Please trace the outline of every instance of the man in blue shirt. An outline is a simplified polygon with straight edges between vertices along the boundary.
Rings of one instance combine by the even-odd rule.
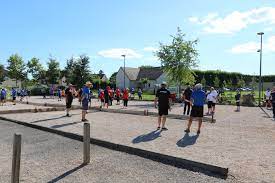
[[[1,104],[3,105],[6,101],[6,90],[3,88],[1,91]]]
[[[17,93],[15,89],[13,88],[12,87],[11,93],[12,97],[13,105],[16,105],[16,95]]]
[[[86,119],[86,115],[89,107],[89,103],[90,89],[92,85],[92,83],[90,82],[86,82],[86,83],[82,90],[81,100],[82,102],[82,121],[84,122],[89,120]]]
[[[202,89],[202,85],[200,84],[196,84],[194,90],[192,93],[191,98],[191,102],[192,108],[187,129],[184,131],[189,134],[193,119],[194,118],[198,118],[199,123],[197,133],[199,136],[202,123],[203,111],[204,104],[206,97],[205,93]]]

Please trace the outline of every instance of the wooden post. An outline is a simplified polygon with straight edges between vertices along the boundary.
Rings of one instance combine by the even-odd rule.
[[[87,164],[90,163],[90,124],[88,123],[84,123],[84,127],[83,140],[83,164]]]
[[[12,164],[12,168],[11,183],[19,183],[20,166],[21,152],[21,135],[17,134],[14,134],[13,145],[13,151]]]

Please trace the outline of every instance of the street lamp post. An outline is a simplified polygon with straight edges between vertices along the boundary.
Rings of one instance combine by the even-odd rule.
[[[125,67],[125,59],[126,55],[124,54],[122,55],[120,55],[124,58],[124,90],[125,88],[125,77],[126,73],[125,72],[126,72]]]
[[[261,41],[260,50],[257,51],[260,52],[260,65],[259,80],[259,107],[261,104],[261,99],[262,85],[262,38],[264,34],[263,32],[260,32],[256,34],[261,36]]]

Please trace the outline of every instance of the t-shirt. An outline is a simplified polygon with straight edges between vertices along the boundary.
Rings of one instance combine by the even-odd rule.
[[[129,95],[128,91],[124,91],[123,94],[123,100],[128,100],[129,96]]]
[[[6,91],[5,90],[1,90],[1,97],[4,97],[2,98],[6,97]]]
[[[89,88],[85,86],[84,88],[83,86],[82,93],[82,97],[85,99],[83,100],[87,99],[88,100],[90,95],[90,91]]]
[[[58,95],[61,96],[61,89],[58,89]]]
[[[196,106],[202,106],[204,105],[205,97],[206,99],[205,92],[202,90],[196,90],[192,92],[191,98],[193,101],[193,105]]]
[[[67,88],[65,91],[65,93],[68,99],[71,100],[73,99],[73,95],[72,92],[70,88]]]
[[[107,99],[109,98],[109,91],[110,90],[106,89],[104,91],[104,98]]]
[[[12,97],[16,97],[16,90],[13,89],[11,93],[12,95]]]
[[[269,100],[269,99],[271,95],[271,91],[266,91],[265,94],[267,100]]]
[[[217,101],[218,94],[216,90],[211,91],[207,96],[207,100],[209,101],[212,101],[214,103],[218,102]]]
[[[120,90],[116,90],[116,96],[119,97],[120,95]]]
[[[275,103],[275,92],[271,92],[271,97],[272,103]]]
[[[186,100],[190,100],[191,96],[193,91],[189,88],[185,90],[183,94]]]
[[[235,95],[235,98],[236,102],[240,102],[240,100],[241,94],[239,93]]]
[[[171,98],[170,93],[170,91],[165,88],[161,88],[157,90],[156,96],[158,99],[158,103],[159,107],[169,107],[169,98]]]

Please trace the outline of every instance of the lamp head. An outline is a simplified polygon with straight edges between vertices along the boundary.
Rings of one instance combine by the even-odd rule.
[[[265,33],[263,32],[258,32],[257,35],[263,35]]]

